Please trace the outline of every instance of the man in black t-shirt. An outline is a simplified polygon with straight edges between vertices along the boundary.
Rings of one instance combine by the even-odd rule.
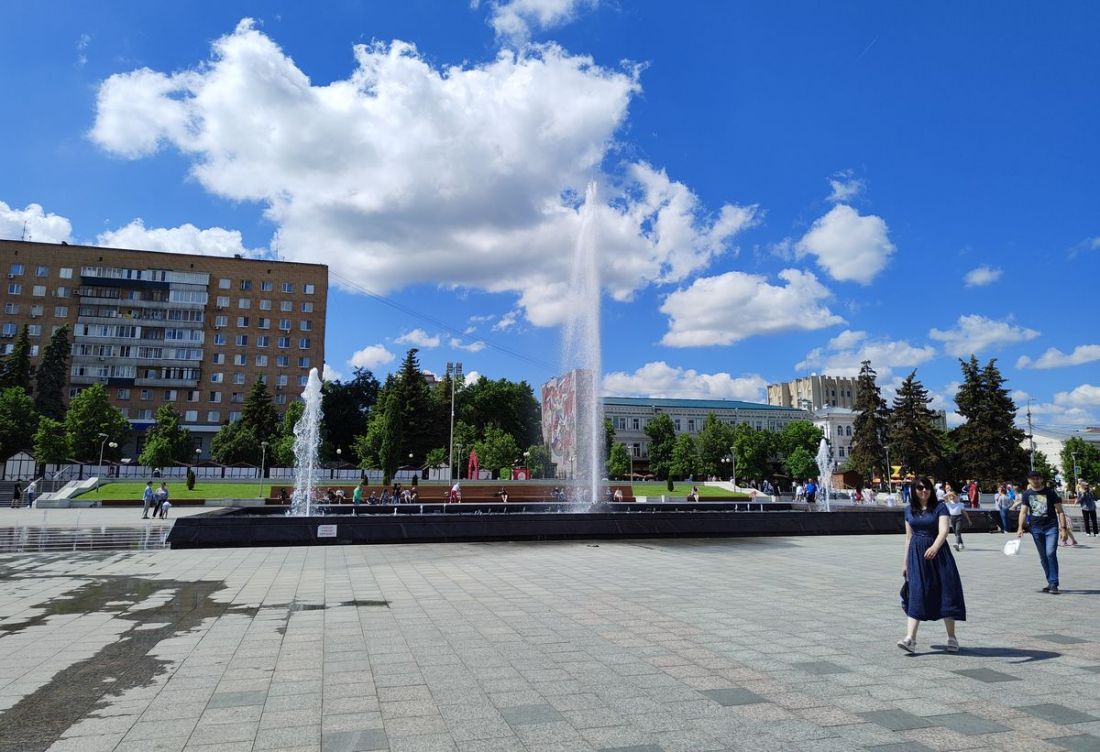
[[[1028,488],[1022,493],[1017,536],[1023,537],[1025,521],[1029,511],[1031,518],[1031,531],[1048,584],[1042,591],[1054,594],[1059,594],[1059,576],[1057,554],[1059,538],[1067,538],[1068,522],[1062,507],[1062,499],[1046,485],[1042,475],[1036,471],[1031,471],[1028,475]]]

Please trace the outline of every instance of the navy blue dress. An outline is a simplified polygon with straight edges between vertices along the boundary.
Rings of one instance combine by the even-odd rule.
[[[932,560],[924,560],[924,554],[934,542],[938,534],[938,518],[951,516],[945,504],[941,501],[931,510],[922,514],[914,515],[911,506],[905,506],[905,519],[913,532],[907,553],[907,569],[909,593],[906,609],[907,616],[923,621],[931,621],[947,618],[965,622],[966,610],[960,576],[949,546],[945,542]]]

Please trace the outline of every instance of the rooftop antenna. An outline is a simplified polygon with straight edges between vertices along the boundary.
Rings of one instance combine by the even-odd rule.
[[[275,245],[274,249],[275,255],[276,260],[282,261],[279,251],[280,247],[280,235],[279,230],[275,230]]]
[[[24,241],[28,240],[27,227],[27,220],[24,220],[20,241]]]

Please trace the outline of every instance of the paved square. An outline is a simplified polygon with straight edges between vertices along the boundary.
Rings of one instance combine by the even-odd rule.
[[[962,653],[946,654],[942,624],[923,624],[915,656],[894,647],[905,626],[896,598],[903,538],[882,536],[613,542],[498,543],[95,553],[27,553],[0,555],[0,752],[297,750],[355,752],[362,750],[564,751],[1094,749],[1100,744],[1100,680],[1095,595],[1100,549],[1088,546],[1060,553],[1065,594],[1055,597],[1036,592],[1043,579],[1033,549],[1011,558],[1000,553],[1003,536],[972,536],[958,557],[971,621],[959,625]]]

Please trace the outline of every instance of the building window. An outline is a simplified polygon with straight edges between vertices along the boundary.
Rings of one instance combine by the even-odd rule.
[[[222,345],[226,344],[226,338],[224,334],[219,333],[215,333],[213,340],[213,345]]]
[[[190,423],[194,423],[198,421],[198,410],[187,410],[184,414],[184,420]]]
[[[269,280],[263,280],[260,284],[260,290],[263,291],[268,292],[273,290],[273,282]]]
[[[250,299],[244,298],[238,298],[238,308],[243,310],[250,308]]]
[[[839,446],[841,447],[838,447],[838,455],[841,459],[845,457],[845,449],[843,446]]]
[[[309,320],[300,320],[300,331],[306,332],[312,330],[312,322]]]
[[[281,374],[277,376],[276,383],[277,387],[283,387],[287,386],[288,382],[288,376],[285,374]]]
[[[10,276],[23,276],[24,272],[24,265],[20,263],[18,264],[12,264],[10,268]]]
[[[9,315],[18,314],[19,310],[19,306],[14,303],[6,303],[4,309],[4,313]]]
[[[286,355],[278,355],[276,359],[276,365],[279,367],[287,367],[289,364],[289,357]]]
[[[252,280],[240,280],[240,291],[250,291],[252,288]]]
[[[310,338],[301,338],[299,341],[299,349],[309,349],[311,346],[311,342]]]
[[[119,388],[116,395],[118,400],[130,400],[130,388]]]
[[[218,353],[214,353],[211,360],[213,364],[225,364],[225,353]]]
[[[280,306],[280,310],[283,312],[289,312],[293,311],[293,301],[281,301]]]
[[[197,390],[189,390],[187,396],[187,402],[198,402],[200,397],[200,392]]]
[[[234,411],[229,413],[229,421],[234,422],[240,419],[241,415],[241,411]]]
[[[237,316],[237,327],[249,327],[249,316]]]
[[[846,426],[846,436],[852,436],[852,427],[853,426],[850,425]]]
[[[235,344],[238,346],[246,346],[248,343],[248,335],[237,335],[235,339]]]
[[[632,418],[632,430],[636,431],[640,430],[640,418]]]
[[[241,366],[245,365],[246,360],[246,356],[240,353],[234,354],[234,365]]]
[[[176,401],[178,395],[176,390],[164,390],[164,401]]]
[[[68,306],[56,306],[54,316],[57,318],[67,318],[68,314]]]
[[[310,367],[310,357],[300,357],[298,360],[298,366],[306,368]]]
[[[72,268],[63,267],[59,269],[59,277],[63,279],[72,279]]]
[[[216,315],[214,323],[216,327],[226,327],[228,324],[228,317],[225,315]]]
[[[9,283],[8,288],[8,293],[15,295],[22,293],[22,285],[18,283]]]
[[[293,293],[294,286],[292,282],[282,282],[281,289],[283,293]]]
[[[255,357],[255,365],[260,367],[264,367],[268,365],[268,355],[258,354]]]
[[[313,306],[313,302],[309,301],[303,301],[301,304],[301,312],[306,313],[310,313],[314,310]]]
[[[292,327],[290,319],[279,319],[279,327],[280,331],[290,331]]]
[[[216,423],[220,422],[220,411],[216,410],[211,410],[207,412],[207,423]]]
[[[290,348],[290,337],[279,337],[276,345],[280,348]]]
[[[256,343],[258,347],[269,347],[270,343],[270,336],[266,335],[257,336]]]
[[[209,402],[217,404],[222,402],[222,391],[210,391],[209,394]]]
[[[314,294],[315,290],[315,285],[311,283],[305,284],[303,289],[305,294],[310,295]]]
[[[224,383],[224,372],[212,372],[211,375],[211,383]]]
[[[269,329],[271,321],[269,318],[260,317],[258,320],[258,328],[263,329]]]
[[[245,382],[245,374],[242,372],[235,372],[234,375],[233,383],[237,385],[243,385]]]
[[[231,280],[227,278],[220,278],[219,281],[219,289],[230,289],[231,285]]]
[[[244,399],[244,394],[240,392],[235,392],[231,394],[231,398],[230,402],[234,404],[239,404],[243,403]]]
[[[285,405],[287,400],[285,393],[279,393],[274,396],[274,403],[278,405]]]
[[[151,399],[151,391],[147,389],[143,389],[140,393],[140,400],[147,401]]]
[[[49,267],[40,265],[36,266],[35,277],[47,277],[49,274]]]
[[[66,287],[58,287],[56,290],[56,297],[61,298],[67,298],[69,294],[69,289]]]
[[[29,337],[37,337],[41,336],[42,329],[41,325],[37,324],[32,324],[27,326],[27,332]]]
[[[220,296],[216,298],[216,305],[218,309],[224,309],[228,308],[230,300],[228,296]]]
[[[262,310],[268,311],[272,310],[272,301],[269,299],[261,299],[259,302],[259,309]]]
[[[693,419],[689,419],[688,422],[688,431],[692,433],[696,432],[695,431],[695,420]]]

